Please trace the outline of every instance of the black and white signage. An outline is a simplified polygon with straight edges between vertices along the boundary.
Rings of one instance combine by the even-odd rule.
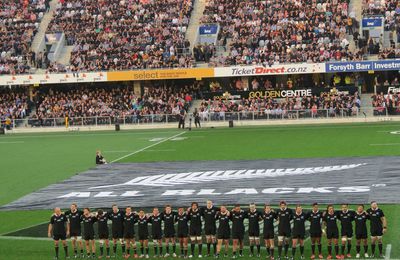
[[[63,182],[49,186],[2,207],[3,210],[27,209],[49,209],[57,206],[65,208],[75,201],[81,207],[108,207],[115,203],[122,206],[130,205],[136,208],[142,207],[163,206],[167,204],[180,205],[189,205],[193,200],[202,203],[209,199],[213,200],[217,205],[222,203],[230,205],[238,203],[243,204],[254,202],[258,204],[271,203],[276,203],[281,200],[286,200],[291,203],[299,203],[310,204],[314,202],[325,203],[367,203],[372,200],[376,200],[382,203],[400,203],[399,189],[400,185],[400,177],[398,173],[399,157],[372,157],[370,158],[337,158],[315,159],[290,159],[243,161],[211,161],[114,164],[104,165],[75,176]]]

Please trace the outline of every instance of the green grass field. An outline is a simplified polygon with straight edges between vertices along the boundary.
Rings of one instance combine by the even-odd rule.
[[[110,161],[117,160],[121,162],[140,162],[163,161],[266,159],[279,158],[347,157],[358,156],[393,156],[400,155],[400,136],[388,132],[400,130],[400,124],[392,123],[370,124],[310,125],[228,128],[200,129],[182,133],[178,130],[142,130],[114,132],[73,132],[38,134],[20,134],[0,136],[0,177],[0,205],[3,205],[50,184],[63,180],[94,166],[94,154],[97,149],[102,150],[105,157]],[[8,212],[0,211],[0,259],[51,259],[53,255],[52,242],[48,240],[29,238],[9,238],[1,235],[48,221],[51,211],[16,211]],[[385,245],[392,244],[391,258],[400,258],[400,243],[398,238],[400,205],[382,205],[381,208],[385,211],[389,224],[389,229],[385,237]],[[157,138],[170,138],[176,135],[186,138],[182,140],[167,140],[160,142]],[[306,255],[309,256],[309,240],[306,244]]]

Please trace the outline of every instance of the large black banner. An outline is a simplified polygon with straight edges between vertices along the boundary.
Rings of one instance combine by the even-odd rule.
[[[268,203],[276,203],[283,199],[291,203],[302,203],[309,204],[313,202],[326,203],[367,203],[372,200],[376,200],[381,203],[400,203],[400,177],[399,173],[400,157],[369,157],[363,158],[289,159],[246,161],[212,161],[112,164],[100,166],[75,176],[60,183],[51,185],[26,196],[0,208],[4,210],[33,209],[48,209],[56,206],[67,208],[71,203],[76,202],[82,207],[108,207],[115,203],[124,206],[130,205],[136,207],[163,206],[167,204],[180,205],[188,205],[193,201],[204,202],[208,199],[213,200],[217,205],[222,203],[230,205],[235,203],[246,204],[253,202],[260,204]]]

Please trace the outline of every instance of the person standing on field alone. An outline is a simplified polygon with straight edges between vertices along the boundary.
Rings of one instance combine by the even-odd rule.
[[[178,128],[181,128],[181,125],[183,130],[185,128],[185,124],[186,112],[184,108],[182,107],[180,111],[178,117],[179,115],[179,121]]]

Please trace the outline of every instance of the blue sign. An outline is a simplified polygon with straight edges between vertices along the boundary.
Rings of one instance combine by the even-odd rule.
[[[218,26],[217,24],[214,24],[210,25],[203,25],[199,27],[199,31],[200,35],[209,35],[216,34],[218,31]]]
[[[326,71],[327,73],[336,72],[349,72],[372,71],[393,71],[400,70],[400,60],[380,60],[378,61],[371,61],[349,62],[344,62],[326,63]]]
[[[371,17],[367,18],[363,18],[362,21],[362,27],[364,28],[379,27],[383,26],[383,17]]]

